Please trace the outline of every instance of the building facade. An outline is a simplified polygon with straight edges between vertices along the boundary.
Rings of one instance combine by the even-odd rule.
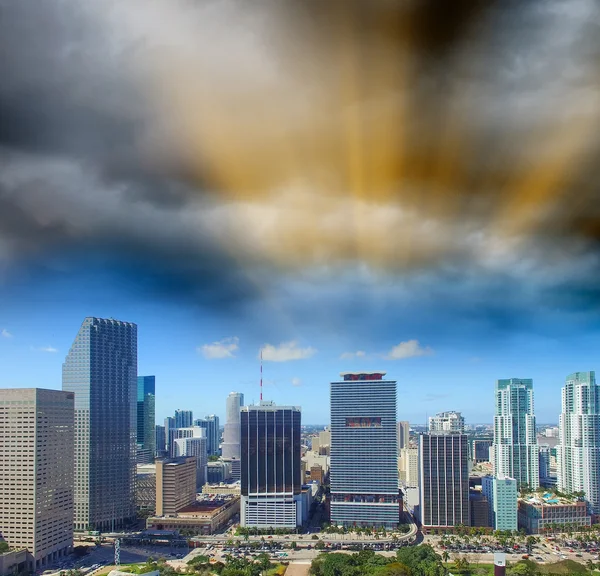
[[[488,503],[490,524],[495,530],[514,531],[518,529],[518,513],[517,501],[518,497],[517,484],[515,479],[504,477],[499,477],[487,476],[482,479],[482,492],[486,496]]]
[[[331,497],[331,524],[347,526],[353,525],[395,527],[400,522],[401,502],[398,479],[398,458],[396,420],[396,381],[384,380],[385,372],[371,373],[341,373],[343,380],[332,382],[330,387],[331,423],[330,487]]]
[[[161,425],[155,425],[155,447],[156,445],[155,457],[164,457],[167,455],[166,444],[166,438],[165,427]]]
[[[470,513],[470,526],[477,527],[490,527],[489,512],[489,505],[487,497],[479,490],[470,489],[469,495]]]
[[[399,454],[401,450],[409,447],[410,426],[408,421],[399,421],[397,424],[397,438],[398,448]]]
[[[156,452],[155,417],[155,376],[138,376],[137,381],[137,443],[138,449],[149,451],[153,459]]]
[[[440,412],[437,415],[430,417],[428,423],[429,433],[453,433],[462,434],[464,431],[464,418],[460,412],[454,411]]]
[[[543,499],[537,498],[530,498],[526,500],[522,499],[518,500],[518,519],[519,527],[524,529],[531,534],[543,534],[548,532],[561,531],[561,526],[568,526],[571,531],[577,527],[591,526],[591,517],[588,511],[588,504],[584,501],[570,501],[560,498]]]
[[[405,448],[400,451],[399,468],[399,476],[405,487],[417,487],[419,484],[419,452],[418,448],[412,448]]]
[[[534,404],[533,381],[529,379],[510,378],[497,381],[495,389],[495,406],[493,454],[494,476],[514,478],[518,486],[526,485],[533,489],[539,488],[539,451],[537,443]]]
[[[562,412],[559,419],[559,436],[560,442],[557,447],[558,485],[559,490],[564,493],[583,492],[592,514],[600,515],[600,388],[595,379],[595,372],[590,372],[579,372],[569,375],[562,390]]]
[[[196,475],[197,469],[195,456],[170,459],[161,459],[156,461],[156,516],[173,516],[180,510],[194,503],[196,499]]]
[[[231,392],[228,396],[226,402],[226,422],[224,428],[222,451],[222,457],[240,460],[241,457],[241,449],[240,445],[241,439],[241,420],[240,411],[244,403],[244,394],[236,392]]]
[[[197,465],[197,489],[199,492],[206,481],[206,469],[208,461],[207,454],[207,446],[206,429],[196,426],[192,426],[187,428],[181,428],[173,430],[173,457],[195,456]]]
[[[75,530],[112,531],[123,528],[136,519],[135,493],[137,422],[137,324],[110,319],[88,317],[83,322],[63,365],[63,391],[75,392]]]
[[[460,524],[468,525],[470,521],[469,512],[469,474],[468,437],[463,434],[424,434],[419,437],[419,462],[420,466],[419,483],[419,506],[421,523],[425,527],[452,527]]]
[[[243,407],[241,411],[241,517],[240,522],[242,526],[296,528],[301,517],[301,484],[300,480],[301,440],[301,413],[299,407],[276,406],[273,402],[261,401],[260,405]]]
[[[489,439],[476,439],[472,441],[472,459],[474,463],[486,462],[490,462],[490,450],[493,444],[493,440]]]
[[[27,549],[26,562],[29,571],[33,572],[69,554],[73,545],[74,475],[73,471],[74,451],[74,393],[40,389],[0,389],[0,535],[13,549]]]
[[[186,410],[179,409],[175,410],[174,419],[175,428],[185,428],[193,426],[193,412],[190,410]]]
[[[207,449],[208,455],[220,455],[220,425],[218,416],[214,415],[207,415],[204,419],[194,420],[194,425],[202,427],[206,430],[207,444]]]

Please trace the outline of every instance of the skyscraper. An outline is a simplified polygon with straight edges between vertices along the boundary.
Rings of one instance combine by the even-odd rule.
[[[169,457],[173,457],[173,446],[172,448],[173,440],[173,432],[176,428],[175,423],[175,417],[167,417],[164,419],[165,437],[166,442],[165,449]]]
[[[165,427],[161,425],[155,425],[155,440],[156,450],[155,455],[157,458],[164,457],[167,453],[166,448],[166,440]]]
[[[559,434],[560,442],[557,447],[558,485],[559,490],[566,493],[583,492],[593,514],[600,514],[600,388],[596,382],[594,370],[589,372],[577,372],[568,376],[562,391],[562,412],[559,419]]]
[[[186,410],[176,409],[174,416],[175,424],[175,428],[182,428],[191,427],[193,424],[193,412],[190,410]]]
[[[526,485],[534,489],[539,486],[539,459],[534,411],[533,381],[529,379],[521,379],[514,378],[497,380],[495,391],[494,444],[493,443],[494,476],[514,478],[517,482],[517,486]]]
[[[468,437],[463,434],[445,433],[443,434],[424,434],[419,437],[420,476],[419,480],[420,502],[420,518],[423,525],[427,527],[452,527],[460,524],[469,525],[470,521],[469,508],[469,474]]]
[[[460,412],[452,411],[445,412],[442,412],[429,418],[428,428],[430,433],[437,433],[446,432],[462,434],[464,431],[464,418]]]
[[[138,376],[137,381],[137,441],[138,447],[144,450],[148,450],[154,458],[156,452],[155,421],[155,376]]]
[[[231,392],[228,396],[226,402],[226,422],[224,428],[224,435],[222,447],[222,456],[225,458],[233,458],[240,459],[241,452],[240,445],[240,410],[244,403],[244,394],[236,392]]]
[[[214,415],[208,415],[203,419],[198,419],[194,420],[194,426],[198,426],[203,428],[206,430],[207,444],[207,451],[209,455],[219,455],[220,434],[219,417],[213,414]]]
[[[88,317],[83,322],[63,365],[63,391],[75,392],[75,529],[107,531],[121,528],[136,518],[135,497],[137,421],[137,328],[135,324],[116,320]]]
[[[55,390],[33,389],[0,389],[0,536],[14,549],[26,548],[29,571],[33,572],[53,561],[68,555],[73,545],[73,523],[74,479],[73,470],[74,448],[74,394]]]
[[[384,380],[385,373],[357,373],[341,373],[343,380],[331,383],[331,454],[330,466],[331,522],[337,525],[360,525],[394,527],[400,522],[400,502],[397,463],[398,456],[396,422],[396,381]]]
[[[399,421],[397,424],[397,436],[398,448],[399,454],[401,450],[409,447],[410,426],[408,421]]]
[[[271,402],[261,401],[260,405],[243,407],[241,413],[241,492],[242,496],[240,522],[242,526],[295,528],[302,520],[300,471],[301,451],[301,415],[299,407],[277,406]]]
[[[206,429],[198,426],[191,426],[193,427],[181,428],[173,430],[173,457],[196,456],[197,473],[196,477],[197,483],[197,489],[200,490],[206,481],[207,451],[207,444]]]

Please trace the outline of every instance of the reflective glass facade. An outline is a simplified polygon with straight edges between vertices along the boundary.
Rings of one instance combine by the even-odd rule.
[[[137,440],[138,446],[145,450],[149,450],[154,457],[156,450],[155,421],[155,376],[138,376],[137,381]]]
[[[63,365],[63,390],[75,393],[75,529],[109,531],[123,527],[136,516],[135,499],[137,421],[137,328],[135,324],[116,320],[89,317],[85,319],[74,341]]]
[[[361,525],[395,527],[398,523],[400,514],[397,460],[396,393],[396,381],[383,380],[383,373],[344,373],[344,381],[332,382],[330,394],[331,408],[331,446],[330,475],[331,497],[331,523],[339,525]]]

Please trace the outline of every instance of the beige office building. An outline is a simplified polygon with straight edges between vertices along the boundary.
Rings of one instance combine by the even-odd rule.
[[[156,516],[169,516],[174,515],[180,510],[194,503],[196,499],[196,477],[197,469],[195,456],[170,459],[156,460]]]
[[[418,471],[419,457],[417,448],[404,448],[400,451],[399,466],[399,471],[400,479],[406,487],[417,487],[419,483]]]
[[[30,388],[26,389],[0,389],[0,534],[12,549],[27,549],[27,563],[31,571],[39,569],[68,554],[73,546],[74,482],[74,394],[70,392]]]

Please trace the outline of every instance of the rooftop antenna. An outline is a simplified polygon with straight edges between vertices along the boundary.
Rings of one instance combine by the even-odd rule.
[[[263,368],[262,353],[262,349],[261,347],[260,356],[260,400],[262,404],[263,396],[262,392],[263,388]]]

